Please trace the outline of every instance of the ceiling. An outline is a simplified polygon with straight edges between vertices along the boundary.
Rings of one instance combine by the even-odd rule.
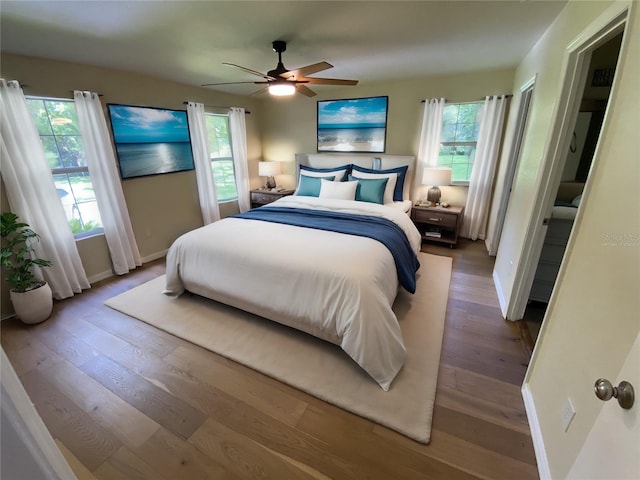
[[[255,76],[222,63],[232,63],[265,73],[277,65],[277,55],[270,46],[273,40],[285,40],[288,44],[282,61],[289,70],[326,60],[335,66],[314,76],[360,80],[360,85],[375,82],[482,70],[512,68],[518,64],[565,5],[565,0],[549,1],[291,1],[25,1],[2,0],[0,45],[3,52],[55,59],[142,73],[191,85],[210,83],[261,80]],[[251,84],[208,87],[235,94],[249,95],[261,86]],[[337,87],[313,85],[313,89],[318,92]]]

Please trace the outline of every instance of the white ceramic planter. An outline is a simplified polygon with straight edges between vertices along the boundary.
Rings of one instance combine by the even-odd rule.
[[[29,324],[39,323],[45,320],[50,316],[53,306],[53,299],[51,289],[47,282],[40,287],[23,293],[10,291],[10,296],[16,316],[23,322]]]

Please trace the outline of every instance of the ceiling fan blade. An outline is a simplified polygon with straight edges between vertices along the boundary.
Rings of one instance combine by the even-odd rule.
[[[281,77],[286,78],[295,77],[296,79],[304,77],[333,67],[334,66],[326,62],[321,62],[314,64],[299,68],[300,69],[291,70],[280,75]]]
[[[267,87],[261,88],[261,89],[256,91],[251,94],[250,95],[250,96],[254,96],[259,95],[266,92],[268,89],[268,85]]]
[[[353,86],[358,84],[357,80],[334,79],[324,78],[317,78],[310,77],[302,79],[309,82],[309,84],[328,85],[344,85]]]
[[[216,83],[202,84],[201,86],[213,86],[226,85],[241,84],[245,84],[264,83],[268,83],[266,82],[259,82],[247,81],[244,81],[240,82],[230,82]]]
[[[316,95],[317,94],[304,85],[300,84],[297,84],[296,87],[297,92],[302,94],[308,97],[311,97]]]
[[[275,78],[269,76],[251,69],[234,64],[230,63],[224,63],[223,61],[223,65],[235,67],[240,69],[246,72],[260,77],[269,80],[275,80]]]

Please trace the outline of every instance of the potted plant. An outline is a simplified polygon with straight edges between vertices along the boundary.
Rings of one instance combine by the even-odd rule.
[[[33,243],[39,240],[39,235],[32,230],[29,225],[18,221],[18,215],[11,212],[3,212],[1,216],[1,223],[0,234],[2,239],[1,254],[1,265],[8,273],[4,278],[11,286],[10,297],[17,317],[25,323],[38,323],[44,321],[50,316],[53,305],[52,291],[48,284],[34,276],[33,266],[46,267],[52,266],[52,262],[35,257]]]

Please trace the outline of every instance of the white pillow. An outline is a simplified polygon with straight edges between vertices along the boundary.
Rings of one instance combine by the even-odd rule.
[[[582,194],[580,194],[573,198],[572,202],[571,202],[574,207],[579,207],[581,202]]]
[[[383,203],[386,204],[393,203],[394,192],[397,180],[398,174],[396,173],[385,173],[385,174],[361,172],[356,170],[352,170],[351,176],[355,178],[371,179],[388,178],[383,197]]]
[[[338,182],[322,179],[321,184],[319,198],[350,200],[354,200],[358,182],[356,181]]]

